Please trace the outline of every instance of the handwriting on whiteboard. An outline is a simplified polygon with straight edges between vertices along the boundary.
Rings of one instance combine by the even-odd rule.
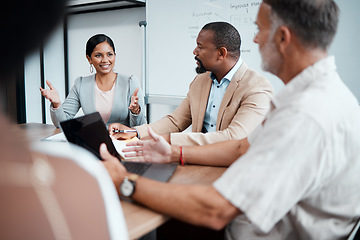
[[[234,26],[242,33],[245,29],[247,35],[250,30],[252,38],[256,34],[256,30],[255,23],[257,11],[262,1],[248,1],[234,0],[230,2],[226,1],[216,0],[210,0],[209,2],[205,2],[203,6],[198,10],[193,10],[190,17],[191,21],[188,26],[188,33],[190,38],[195,39],[197,35],[201,29],[206,23],[216,21],[225,21],[230,23]]]

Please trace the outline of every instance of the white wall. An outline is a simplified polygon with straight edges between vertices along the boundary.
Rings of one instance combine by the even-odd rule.
[[[358,43],[360,31],[357,25],[360,21],[360,16],[359,12],[360,6],[360,0],[335,0],[340,9],[340,17],[339,21],[338,30],[334,40],[329,51],[330,54],[335,56],[336,60],[337,69],[340,76],[346,85],[347,85],[357,98],[360,103],[360,81],[358,72],[360,68],[360,60],[359,62],[360,50],[359,43]]]
[[[25,60],[25,67],[24,71],[25,75],[25,96],[26,118],[27,122],[37,122],[41,123],[42,121],[41,99],[41,95],[39,91],[39,86],[41,86],[40,59],[40,54],[38,49],[28,56]]]
[[[44,74],[45,80],[51,81],[55,86],[59,92],[60,98],[64,100],[65,94],[65,88],[64,57],[63,27],[61,23],[54,31],[46,43],[43,49],[44,65]],[[38,50],[29,55],[25,60],[25,101],[27,122],[42,122],[41,95],[39,89],[41,85],[41,77],[40,50]],[[49,109],[50,103],[46,100],[46,123],[52,124]]]
[[[44,47],[44,68],[45,80],[48,80],[54,84],[59,93],[60,99],[65,99],[65,73],[64,68],[65,70],[64,55],[64,45],[63,26],[61,23],[49,39]],[[47,99],[45,102],[46,108],[46,124],[52,124],[50,113],[50,103]],[[46,83],[43,84],[47,87]]]

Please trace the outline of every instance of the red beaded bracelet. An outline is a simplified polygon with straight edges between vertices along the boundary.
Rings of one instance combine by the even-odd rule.
[[[182,150],[182,146],[180,146],[180,162],[183,167],[185,164],[185,163]]]

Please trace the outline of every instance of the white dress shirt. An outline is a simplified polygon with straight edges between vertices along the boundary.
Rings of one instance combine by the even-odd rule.
[[[360,114],[359,103],[337,74],[334,57],[328,57],[307,68],[288,83],[285,87],[272,101],[272,108],[265,118],[264,122],[250,135],[249,139],[251,146],[246,154],[239,158],[213,186],[235,206],[245,214],[234,219],[229,225],[226,232],[228,239],[337,239],[346,237],[354,226],[356,221],[360,216]]]

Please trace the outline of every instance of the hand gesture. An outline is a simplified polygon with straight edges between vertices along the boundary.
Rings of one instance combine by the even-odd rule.
[[[131,147],[123,149],[123,152],[126,152],[125,157],[138,157],[136,161],[144,162],[171,163],[171,145],[161,136],[157,134],[149,127],[148,128],[149,135],[151,138],[151,140],[141,140],[132,142],[125,144],[128,146],[133,146]]]
[[[132,113],[138,115],[140,112],[140,107],[138,102],[139,98],[137,95],[139,90],[139,88],[136,88],[132,96],[131,97],[131,102],[129,107],[128,108]]]
[[[46,80],[46,84],[48,85],[49,89],[44,89],[41,87],[39,87],[40,90],[42,95],[52,103],[54,108],[58,108],[61,104],[61,103],[58,92],[54,87],[50,81]]]
[[[101,161],[105,167],[114,183],[117,186],[120,186],[120,184],[123,180],[124,179],[127,172],[125,168],[116,157],[112,156],[109,152],[107,148],[106,144],[102,143],[100,146],[100,154],[103,161]],[[118,192],[118,187],[116,187]]]
[[[137,136],[137,132],[135,131],[136,132],[120,133],[115,131],[124,130],[136,130],[132,128],[130,128],[122,124],[118,123],[113,123],[109,125],[108,130],[109,134],[111,138],[114,138],[118,140],[124,140],[133,138]]]

